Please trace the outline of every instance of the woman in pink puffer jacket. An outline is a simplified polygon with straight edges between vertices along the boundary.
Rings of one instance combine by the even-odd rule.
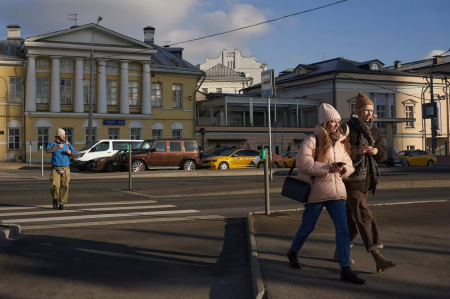
[[[347,197],[345,185],[341,180],[355,172],[349,155],[350,147],[349,142],[339,125],[341,118],[338,112],[330,104],[321,104],[319,111],[319,125],[315,126],[314,134],[307,137],[301,145],[296,158],[296,163],[298,170],[298,179],[307,182],[311,182],[311,176],[315,178],[302,218],[302,223],[297,232],[287,254],[291,267],[299,269],[300,264],[297,258],[297,253],[301,249],[307,238],[312,232],[324,206],[334,223],[336,232],[336,244],[341,272],[340,276],[342,280],[357,284],[364,284],[365,281],[352,272],[350,265],[350,240],[346,214],[345,201]],[[316,136],[320,144],[316,149]],[[317,161],[313,160],[317,152]]]

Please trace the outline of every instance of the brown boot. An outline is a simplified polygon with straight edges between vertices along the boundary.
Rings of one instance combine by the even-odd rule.
[[[376,269],[377,273],[379,273],[391,268],[395,267],[397,265],[392,261],[388,260],[382,256],[382,255],[379,249],[375,249],[371,251],[371,253],[376,263]]]
[[[338,257],[337,250],[335,247],[335,250],[334,255],[332,260],[335,262],[339,262]],[[349,259],[352,266],[353,264],[354,266],[355,262],[352,258]]]

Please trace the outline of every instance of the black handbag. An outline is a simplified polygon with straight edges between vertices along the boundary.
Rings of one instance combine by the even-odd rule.
[[[309,183],[290,177],[295,166],[295,162],[294,162],[284,182],[283,189],[282,187],[281,195],[302,203],[305,204],[308,202],[309,195],[313,184],[315,180],[315,176],[311,176],[311,182]],[[319,144],[318,136],[314,135],[316,139],[316,151]],[[314,161],[317,161],[317,156],[315,154]]]

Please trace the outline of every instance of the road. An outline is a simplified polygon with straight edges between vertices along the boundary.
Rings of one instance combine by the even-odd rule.
[[[26,179],[22,180],[0,180],[1,197],[0,218],[3,222],[20,224],[23,228],[24,235],[0,247],[0,268],[1,298],[224,298],[251,298],[251,285],[249,264],[247,255],[245,218],[249,212],[264,211],[264,195],[254,195],[149,199],[138,194],[125,193],[119,190],[128,187],[126,179],[78,180],[71,181],[69,203],[65,211],[56,211],[51,208],[50,185],[48,180]],[[249,186],[263,177],[223,177],[219,178],[184,178],[134,179],[133,184],[137,191],[155,186],[177,189],[178,194],[203,185],[223,184],[233,191],[238,181]],[[430,200],[445,200],[450,198],[450,188],[379,191],[376,197],[369,199],[371,203],[393,203]],[[301,208],[299,204],[278,195],[271,194],[271,210],[279,210]]]

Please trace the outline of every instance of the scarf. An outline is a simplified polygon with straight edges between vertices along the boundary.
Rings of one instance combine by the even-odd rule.
[[[367,154],[363,155],[358,155],[357,159],[352,163],[356,171],[348,178],[351,180],[357,180],[355,181],[365,180],[367,176],[367,163],[369,163],[369,171],[371,179],[371,185],[369,188],[372,192],[373,195],[375,195],[377,184],[378,186],[380,175],[379,170],[377,164],[372,155]],[[352,116],[350,120],[350,124],[354,126],[359,132],[356,145],[358,149],[363,146],[374,146],[375,142],[370,131],[373,125],[373,120],[366,122],[361,118]]]
[[[340,131],[331,131],[328,133],[330,138],[332,142],[333,148],[334,146],[338,140],[342,137],[340,133],[338,132]]]

